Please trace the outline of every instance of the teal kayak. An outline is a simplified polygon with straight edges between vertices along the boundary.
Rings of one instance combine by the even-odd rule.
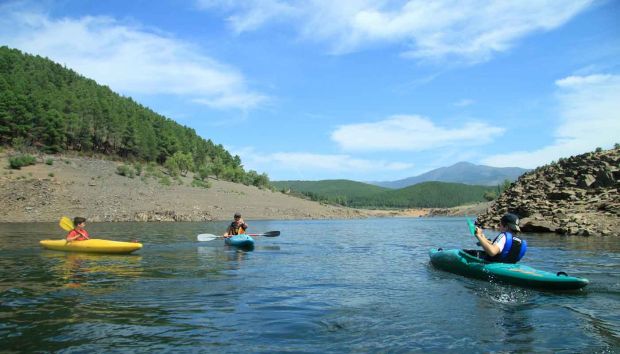
[[[589,282],[588,279],[569,276],[564,272],[552,273],[535,269],[526,265],[490,262],[476,256],[483,251],[454,249],[444,250],[440,249],[430,249],[429,254],[431,262],[435,267],[446,271],[468,277],[489,280],[495,280],[506,283],[528,287],[556,290],[567,290],[578,289],[586,286]]]
[[[231,237],[227,238],[225,238],[225,244],[227,245],[236,247],[241,248],[253,248],[254,246],[254,239],[250,236],[246,234],[242,234],[238,235],[235,235]]]

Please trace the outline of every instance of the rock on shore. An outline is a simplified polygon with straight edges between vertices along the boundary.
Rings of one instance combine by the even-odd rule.
[[[594,235],[611,236],[618,236],[620,232],[620,149],[614,149],[588,153],[567,158],[524,174],[507,189],[478,219],[485,228],[498,227],[501,216],[507,212],[513,212],[521,218],[521,227],[524,232],[554,232],[560,234],[590,236]]]

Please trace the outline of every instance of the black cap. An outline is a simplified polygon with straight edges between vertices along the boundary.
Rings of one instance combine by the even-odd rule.
[[[519,219],[517,215],[510,213],[508,213],[501,217],[500,223],[505,226],[511,229],[511,230],[520,232],[521,231],[519,225]]]
[[[236,212],[234,215],[234,217],[241,217],[241,213],[240,212]]]

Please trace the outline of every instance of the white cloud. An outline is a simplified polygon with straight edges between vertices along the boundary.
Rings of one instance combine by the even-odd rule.
[[[267,99],[264,95],[249,90],[243,75],[234,68],[219,62],[202,53],[192,44],[180,41],[170,36],[119,22],[109,17],[91,17],[54,19],[40,13],[8,6],[0,7],[3,16],[0,20],[0,42],[11,47],[33,54],[44,56],[65,65],[81,74],[124,94],[169,94],[178,95],[217,108],[234,108],[247,109],[255,107]]]
[[[397,115],[379,122],[344,125],[337,128],[331,135],[332,140],[339,144],[342,149],[350,151],[385,151],[390,150],[397,151],[420,151],[452,146],[465,146],[486,144],[504,132],[503,128],[495,127],[479,122],[469,122],[457,127],[441,127],[436,125],[430,120],[422,116]]]
[[[411,57],[427,59],[438,59],[455,58],[474,63],[488,60],[493,54],[508,50],[520,39],[536,31],[549,31],[561,26],[589,6],[593,0],[490,1],[486,0],[455,1],[447,0],[428,1],[424,0],[392,1],[351,0],[347,1],[318,0],[308,1],[251,0],[231,1],[217,2],[220,8],[232,14],[229,19],[234,31],[238,33],[257,29],[273,21],[287,19],[299,28],[301,35],[308,39],[327,42],[334,53],[345,53],[359,50],[370,45],[385,43],[395,43],[408,47],[404,54]],[[214,7],[214,0],[196,0],[204,7]]]
[[[471,99],[462,99],[454,103],[455,106],[460,107],[464,107],[469,106],[475,103],[475,101]]]
[[[224,1],[218,0],[197,0],[196,2],[199,8],[204,9],[210,9],[214,8],[226,11],[239,11],[241,13],[229,16],[228,21],[234,31],[239,34],[240,33],[256,30],[262,26],[267,22],[295,16],[296,10],[294,6],[277,0],[251,0],[238,2],[233,0]]]
[[[243,157],[243,164],[247,170],[252,169],[259,172],[267,170],[271,179],[283,179],[277,176],[289,176],[285,178],[290,180],[290,176],[298,176],[297,179],[321,179],[332,178],[336,174],[339,178],[366,179],[370,175],[383,175],[391,172],[408,170],[414,166],[410,163],[363,159],[355,158],[346,154],[320,154],[301,152],[287,152],[265,153],[258,152],[252,148],[235,149],[227,147],[233,153]]]
[[[586,76],[572,76],[556,81],[558,89],[557,97],[558,101],[560,124],[555,130],[554,139],[549,145],[536,150],[496,155],[486,158],[482,163],[494,166],[516,166],[532,168],[549,163],[560,158],[592,151],[598,147],[608,148],[620,141],[620,75],[607,75],[595,74]]]

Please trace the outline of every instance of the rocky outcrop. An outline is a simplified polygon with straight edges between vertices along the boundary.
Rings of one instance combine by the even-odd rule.
[[[486,228],[493,228],[499,226],[499,220],[504,213],[513,212],[521,218],[520,226],[524,232],[553,232],[561,234],[589,236],[595,235],[614,236],[620,235],[620,148],[588,153],[560,160],[559,162],[544,166],[523,175],[516,181],[482,214],[478,217],[478,221]]]

